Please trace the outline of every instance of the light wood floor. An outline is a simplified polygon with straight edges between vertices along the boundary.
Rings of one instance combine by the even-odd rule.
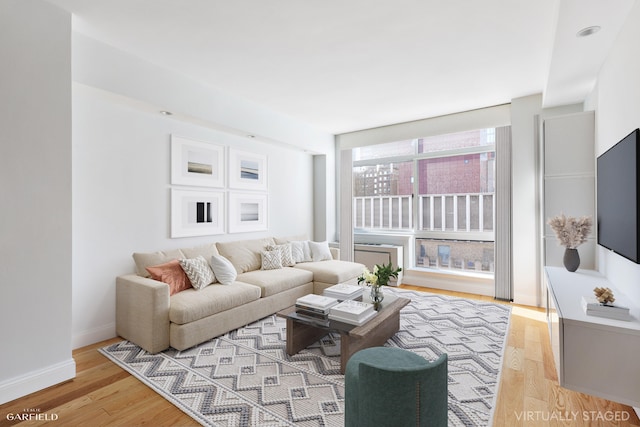
[[[100,354],[96,349],[120,340],[116,338],[75,350],[72,354],[76,362],[77,375],[75,379],[0,406],[0,427],[13,425],[90,426],[199,426],[196,422],[146,386]],[[494,426],[631,426],[640,427],[640,421],[631,407],[560,388],[558,384],[543,310],[512,304],[512,314],[494,418]],[[21,422],[7,419],[8,414],[22,413],[26,410],[32,410],[57,420]],[[492,298],[460,293],[402,285],[403,288],[433,292],[495,302]]]

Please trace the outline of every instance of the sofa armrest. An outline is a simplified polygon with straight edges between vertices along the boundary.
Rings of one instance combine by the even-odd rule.
[[[116,334],[138,345],[150,353],[156,353],[170,347],[169,322],[170,293],[168,284],[131,274],[116,277]]]
[[[334,260],[339,260],[340,258],[340,249],[338,248],[330,247],[329,249]]]

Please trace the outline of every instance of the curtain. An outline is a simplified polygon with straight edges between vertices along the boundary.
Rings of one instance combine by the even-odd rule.
[[[340,222],[339,228],[340,232],[339,240],[340,244],[340,259],[347,261],[353,261],[354,255],[353,232],[353,170],[352,149],[340,150],[340,204],[339,208],[340,212],[339,218]]]
[[[513,301],[512,251],[512,234],[511,219],[512,215],[511,154],[511,126],[496,128],[496,208],[495,245],[495,299]]]

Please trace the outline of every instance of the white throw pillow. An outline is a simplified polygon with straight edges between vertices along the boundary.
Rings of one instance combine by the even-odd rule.
[[[309,241],[309,247],[311,252],[312,260],[315,262],[328,260],[332,260],[332,256],[327,241],[321,242],[317,242]]]
[[[295,265],[295,263],[292,252],[292,245],[289,243],[285,243],[287,244],[271,245],[267,246],[267,250],[271,251],[276,250],[274,251],[279,251],[281,257],[281,261],[282,267],[289,267]]]
[[[221,284],[225,285],[229,285],[233,283],[237,277],[237,273],[235,268],[231,262],[224,257],[219,255],[212,255],[211,260],[211,264],[213,268],[214,273],[217,279]]]
[[[215,276],[209,265],[204,257],[200,255],[195,258],[187,259],[180,259],[179,264],[189,279],[193,288],[198,290],[202,289],[215,281]]]
[[[282,262],[281,254],[280,250],[272,250],[268,251],[261,251],[262,260],[262,264],[261,269],[264,270],[269,270],[280,269],[283,267]]]
[[[312,259],[309,247],[309,241],[291,241],[290,244],[291,244],[292,256],[295,263],[304,262],[308,262],[312,261]]]

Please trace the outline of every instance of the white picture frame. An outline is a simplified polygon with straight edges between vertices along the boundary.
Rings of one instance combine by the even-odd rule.
[[[267,179],[268,168],[266,155],[252,153],[231,148],[229,150],[229,188],[233,189],[263,191],[267,191],[268,186]]]
[[[222,191],[213,191],[193,189],[174,189],[171,189],[171,238],[175,238],[212,235],[225,234],[225,193]]]
[[[225,184],[225,146],[186,138],[174,135],[171,135],[171,184],[176,185],[198,186],[216,188],[223,188]]]
[[[264,193],[236,192],[230,192],[228,204],[229,208],[228,223],[228,233],[238,233],[268,230],[268,194]]]

